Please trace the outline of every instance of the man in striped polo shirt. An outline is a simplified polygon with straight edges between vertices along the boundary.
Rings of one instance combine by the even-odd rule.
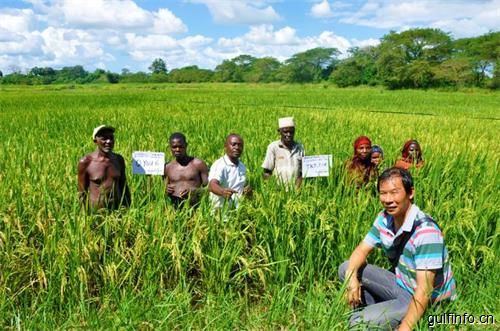
[[[349,260],[343,263],[339,268],[339,278],[347,284],[347,301],[355,310],[350,320],[350,326],[364,324],[377,329],[393,329],[398,327],[400,331],[413,329],[418,321],[423,315],[430,302],[456,298],[454,280],[442,232],[434,221],[413,204],[414,189],[411,175],[405,169],[391,168],[384,171],[378,179],[379,198],[385,210],[378,214],[370,231],[352,253]],[[366,263],[366,259],[375,247],[381,247],[393,266],[393,272]]]

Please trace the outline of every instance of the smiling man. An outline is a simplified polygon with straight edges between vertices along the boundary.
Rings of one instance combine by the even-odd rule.
[[[225,155],[221,158],[215,161],[210,169],[209,178],[209,184],[210,198],[215,209],[219,209],[225,206],[230,208],[238,206],[238,203],[242,196],[250,194],[252,190],[246,183],[246,167],[239,159],[243,151],[244,143],[240,135],[232,133],[227,136],[224,144],[225,150]]]
[[[455,284],[442,232],[432,218],[424,213],[413,203],[414,191],[412,177],[405,169],[391,168],[384,171],[379,178],[378,183],[379,196],[384,209],[376,218],[370,231],[352,253],[350,259],[339,266],[339,278],[347,284],[347,302],[356,310],[351,317],[350,327],[363,323],[378,330],[399,328],[400,331],[413,329],[431,302],[455,298]],[[367,258],[376,246],[382,248],[392,265],[391,272],[366,263]]]
[[[191,206],[195,206],[199,202],[202,191],[202,187],[207,185],[208,181],[208,168],[205,162],[201,160],[188,155],[187,150],[188,144],[184,135],[180,132],[176,132],[171,135],[169,139],[169,144],[172,154],[175,159],[165,165],[164,172],[164,180],[167,194],[176,208],[180,207],[183,201],[190,200]]]
[[[78,187],[81,204],[87,208],[96,209],[104,208],[111,209],[116,209],[121,206],[128,206],[130,203],[130,193],[126,181],[125,163],[122,156],[113,152],[114,145],[115,141],[114,134],[115,129],[110,126],[103,125],[96,127],[93,131],[92,138],[96,146],[96,150],[85,156],[79,161],[78,168]]]
[[[300,187],[302,180],[302,160],[305,154],[303,145],[294,140],[295,134],[295,125],[293,117],[286,117],[278,119],[278,131],[280,135],[280,140],[272,142],[268,146],[265,158],[262,166],[264,173],[263,175],[266,180],[268,178],[274,173],[280,183],[282,183],[286,185],[295,184],[296,187]]]

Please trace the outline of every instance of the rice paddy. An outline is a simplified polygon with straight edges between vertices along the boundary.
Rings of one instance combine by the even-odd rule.
[[[381,207],[373,186],[361,191],[346,185],[343,164],[352,154],[352,143],[358,135],[367,135],[385,150],[385,166],[392,166],[407,138],[419,139],[426,165],[414,174],[417,206],[435,218],[445,234],[460,298],[451,304],[430,308],[426,314],[454,313],[491,314],[499,321],[499,257],[500,181],[499,168],[500,94],[481,90],[454,92],[399,90],[391,91],[375,88],[338,89],[325,85],[259,85],[204,84],[198,85],[151,85],[4,87],[0,89],[0,298],[1,329],[55,329],[303,329],[346,330],[348,311],[336,270],[365,235]],[[130,163],[132,151],[162,151],[171,159],[167,144],[168,135],[179,130],[187,135],[189,153],[211,164],[223,154],[223,138],[232,131],[241,134],[246,143],[242,158],[248,169],[248,179],[255,192],[226,223],[212,216],[206,196],[198,210],[176,212],[165,198],[162,177],[132,176]],[[91,138],[92,128],[104,123],[116,127],[115,152],[122,154],[127,162],[127,179],[132,192],[132,206],[127,210],[86,214],[79,209],[76,176],[78,159],[95,148]],[[277,138],[277,118],[294,115],[296,123],[296,139],[305,145],[306,155],[333,154],[333,167],[328,178],[305,179],[300,191],[285,192],[272,181],[263,182],[261,165],[267,145]],[[389,266],[380,252],[370,262]],[[427,330],[426,318],[419,325],[420,330]]]

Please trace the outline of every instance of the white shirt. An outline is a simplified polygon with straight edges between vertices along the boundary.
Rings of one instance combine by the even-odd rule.
[[[246,167],[240,160],[237,165],[233,164],[228,156],[224,155],[223,157],[216,160],[210,169],[208,180],[209,182],[213,179],[217,180],[222,188],[230,188],[235,190],[239,193],[234,193],[228,201],[231,206],[237,207],[239,199],[241,198],[246,181]],[[222,208],[226,200],[225,198],[210,192],[210,199],[214,208]]]
[[[291,151],[279,140],[268,145],[266,156],[262,165],[262,168],[273,171],[273,174],[277,177],[279,181],[285,184],[293,184],[295,179],[299,176],[302,176],[302,160],[305,154],[303,145],[296,142]]]

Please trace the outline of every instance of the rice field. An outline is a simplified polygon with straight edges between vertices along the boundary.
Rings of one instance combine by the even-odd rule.
[[[204,84],[198,85],[151,85],[0,87],[0,328],[5,329],[247,329],[296,329],[347,330],[348,311],[336,270],[365,235],[381,207],[373,187],[361,191],[346,185],[342,163],[352,155],[352,141],[363,133],[385,149],[385,166],[393,165],[405,140],[416,137],[422,146],[426,166],[415,174],[416,204],[435,218],[445,235],[457,283],[459,299],[449,305],[432,307],[426,314],[454,313],[491,314],[500,319],[499,215],[500,94],[481,90],[454,92],[426,91],[388,91],[376,88],[337,89],[326,85],[257,85]],[[212,216],[206,196],[197,212],[184,211],[176,214],[164,195],[162,177],[132,176],[130,160],[133,151],[164,151],[170,160],[167,139],[174,130],[186,133],[189,153],[211,164],[223,154],[223,140],[229,132],[238,132],[246,142],[242,157],[254,194],[226,224]],[[92,129],[103,122],[117,128],[115,150],[127,160],[127,179],[132,192],[132,205],[128,210],[88,215],[79,210],[76,176],[78,159],[95,148],[91,138]],[[305,179],[301,191],[287,193],[272,182],[263,182],[261,165],[267,145],[277,138],[277,118],[294,115],[297,124],[296,139],[305,145],[306,155],[333,154],[332,174],[327,178]],[[389,266],[379,252],[369,262]],[[427,330],[426,317],[417,329]],[[485,331],[496,326],[479,327]]]

